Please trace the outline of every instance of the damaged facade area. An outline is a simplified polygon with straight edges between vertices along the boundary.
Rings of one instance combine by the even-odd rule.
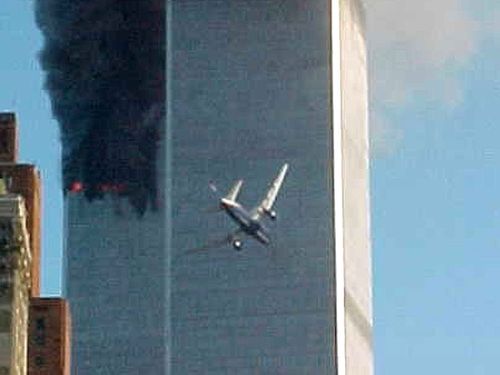
[[[40,56],[42,66],[46,73],[46,87],[51,97],[53,111],[60,125],[63,151],[63,176],[65,193],[82,192],[88,200],[103,198],[107,193],[127,197],[139,214],[156,207],[158,200],[156,166],[157,154],[164,121],[165,79],[165,2],[161,0],[93,0],[70,0],[66,1],[38,0],[36,4],[37,22],[45,37],[45,45]]]

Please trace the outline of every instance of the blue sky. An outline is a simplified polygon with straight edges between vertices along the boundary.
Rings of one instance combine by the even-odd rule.
[[[374,274],[375,346],[377,374],[498,374],[497,349],[500,345],[500,302],[494,288],[499,284],[500,242],[498,235],[500,212],[497,196],[500,185],[500,178],[497,172],[500,160],[498,120],[500,116],[499,98],[500,78],[498,74],[499,56],[499,5],[485,1],[470,2],[450,0],[416,2],[408,0],[389,1],[375,0],[369,2],[367,15],[370,45],[372,160],[371,183]]]
[[[36,164],[41,172],[43,183],[43,204],[42,265],[42,291],[46,294],[59,294],[60,290],[62,235],[62,203],[61,180],[59,168],[60,156],[59,134],[57,124],[52,117],[49,99],[43,88],[43,77],[38,64],[37,54],[43,43],[42,38],[35,25],[32,9],[32,1],[24,0],[2,0],[0,7],[0,45],[2,49],[0,61],[0,110],[16,111],[20,125],[20,161]]]
[[[496,357],[500,346],[500,301],[494,288],[500,284],[500,209],[498,204],[500,152],[499,106],[500,82],[499,67],[500,7],[492,1],[426,0],[370,0],[367,4],[370,56],[372,119],[372,162],[371,185],[374,275],[375,347],[377,375],[446,374],[494,374],[500,370]],[[43,89],[43,78],[35,56],[43,43],[34,23],[30,0],[2,0],[0,11],[0,44],[3,48],[0,63],[0,110],[15,110],[18,114],[21,126],[21,159],[38,165],[42,173],[44,197],[42,277],[42,289],[45,294],[58,294],[60,290],[62,207],[60,184],[58,129],[50,111],[50,103]]]

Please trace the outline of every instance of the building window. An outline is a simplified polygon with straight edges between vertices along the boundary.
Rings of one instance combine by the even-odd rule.
[[[5,310],[0,310],[0,333],[3,333],[10,332],[11,326],[11,316],[9,311]],[[0,374],[1,375],[1,371]]]
[[[43,318],[37,318],[36,321],[36,329],[39,330],[45,330],[45,319]]]
[[[10,150],[9,145],[9,133],[7,129],[0,131],[0,154],[8,154]]]
[[[45,338],[43,334],[42,335],[38,334],[35,337],[35,343],[39,346],[43,346],[45,343]]]
[[[35,359],[35,365],[38,367],[42,367],[44,364],[44,358],[41,356],[36,356]]]
[[[34,340],[37,345],[41,346],[45,345],[45,319],[43,318],[36,318],[35,323],[35,336]]]

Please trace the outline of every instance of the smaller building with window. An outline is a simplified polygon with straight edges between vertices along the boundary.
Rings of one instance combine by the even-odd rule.
[[[26,213],[24,199],[16,194],[8,194],[4,187],[4,181],[0,178],[0,375],[25,375],[27,370],[27,339],[28,307],[31,290],[31,277],[30,273],[32,260],[29,243],[29,237],[26,225]]]
[[[70,375],[70,321],[69,308],[67,303],[64,299],[58,298],[32,298],[30,302],[29,317],[28,358],[28,375]]]

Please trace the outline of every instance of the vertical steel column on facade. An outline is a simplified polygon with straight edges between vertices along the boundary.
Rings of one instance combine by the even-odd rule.
[[[361,0],[334,0],[332,8],[332,50],[336,51],[337,45],[340,52],[337,56],[333,55],[332,69],[333,73],[332,90],[334,101],[334,139],[335,201],[337,280],[337,313],[339,374],[356,375],[368,375],[373,373],[372,324],[372,290],[369,187],[368,91],[367,62],[364,10]]]

